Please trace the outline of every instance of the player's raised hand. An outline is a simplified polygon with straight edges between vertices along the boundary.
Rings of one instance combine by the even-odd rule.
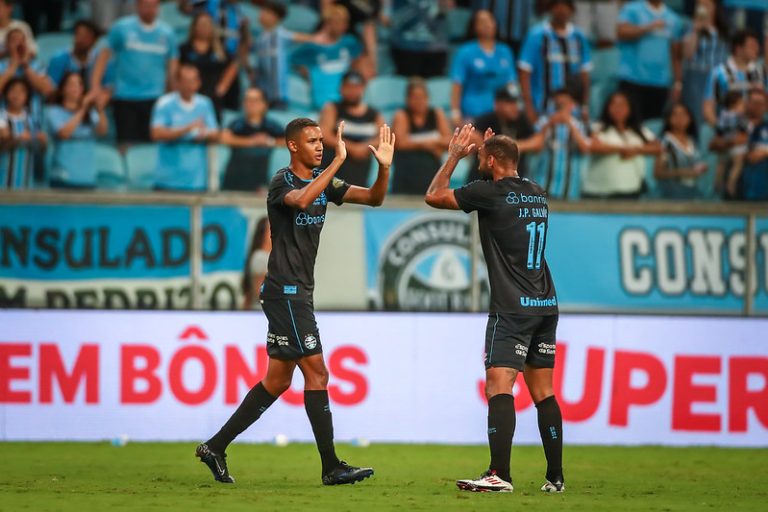
[[[456,128],[450,141],[448,150],[449,156],[460,160],[470,154],[475,149],[476,145],[471,142],[474,127],[470,124],[466,124],[460,128]]]
[[[380,128],[380,135],[378,148],[375,148],[371,145],[368,146],[371,151],[381,166],[387,167],[391,166],[394,152],[395,139],[395,135],[387,124],[383,124]]]
[[[495,134],[491,128],[489,126],[484,133],[483,139],[484,143],[486,141],[495,135]]]
[[[347,151],[345,143],[343,139],[343,131],[345,122],[342,120],[339,124],[337,130],[337,143],[335,153],[335,157],[341,160],[345,160],[347,156]]]

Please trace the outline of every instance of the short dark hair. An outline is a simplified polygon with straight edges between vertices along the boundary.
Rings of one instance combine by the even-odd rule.
[[[201,77],[200,71],[197,66],[193,65],[192,63],[186,62],[181,62],[183,63],[179,63],[176,73],[176,77],[180,77],[183,70],[186,69],[192,69],[199,74],[197,75]]]
[[[484,142],[483,146],[487,155],[491,156],[500,161],[516,165],[519,159],[519,150],[517,145],[511,137],[504,135],[495,135]]]
[[[93,21],[89,19],[80,19],[75,22],[73,28],[73,32],[80,28],[84,28],[90,31],[96,39],[97,39],[104,35],[104,31]]]
[[[724,99],[723,103],[726,108],[731,108],[744,98],[744,94],[740,91],[736,91],[732,90],[727,93]]]
[[[731,45],[732,49],[744,46],[748,39],[756,39],[759,43],[759,36],[753,31],[749,29],[742,29],[735,32],[731,38]]]
[[[575,0],[550,0],[547,6],[547,10],[550,10],[557,5],[562,4],[568,6],[571,10],[575,12],[576,8],[574,1]]]
[[[286,143],[291,140],[295,140],[295,138],[298,134],[302,132],[304,128],[311,127],[319,127],[319,124],[315,121],[311,119],[307,118],[296,118],[288,123],[285,129],[285,137]]]
[[[273,12],[281,21],[285,18],[287,14],[287,10],[285,5],[281,2],[277,0],[264,0],[261,4],[261,9],[265,9]]]

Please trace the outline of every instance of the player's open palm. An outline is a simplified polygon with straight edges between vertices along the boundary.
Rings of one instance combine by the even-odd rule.
[[[337,143],[335,151],[335,157],[341,160],[345,160],[347,156],[347,151],[345,143],[343,137],[344,121],[341,121],[338,126],[337,133]]]
[[[371,145],[368,146],[381,166],[388,167],[391,165],[393,158],[395,142],[395,135],[387,124],[383,124],[380,128],[380,134],[378,148],[375,148]]]
[[[471,142],[474,130],[473,124],[466,124],[460,128],[456,128],[450,141],[448,151],[450,157],[461,159],[467,156],[475,149],[476,145]]]

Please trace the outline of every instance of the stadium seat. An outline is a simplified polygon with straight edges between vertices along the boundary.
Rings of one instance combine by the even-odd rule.
[[[299,76],[294,74],[289,74],[288,79],[288,100],[290,108],[297,110],[305,110],[311,108],[311,95],[310,86],[306,80]]]
[[[450,40],[455,41],[460,41],[464,39],[467,31],[467,27],[469,22],[472,17],[472,13],[471,9],[458,7],[448,10],[447,15],[447,20],[449,36]]]
[[[222,129],[226,128],[235,120],[241,116],[240,112],[235,110],[223,109],[221,117],[221,125]]]
[[[287,29],[292,31],[310,33],[315,31],[319,22],[319,15],[314,9],[301,5],[291,5],[288,9],[287,15],[282,25]]]
[[[183,39],[186,39],[187,32],[192,20],[192,18],[179,11],[177,2],[162,2],[160,5],[160,13],[159,18],[170,25],[174,30],[178,36],[183,36]]]
[[[126,175],[124,159],[120,153],[114,146],[100,143],[96,145],[95,154],[97,177],[97,187],[111,189],[123,187],[126,183]]]
[[[469,174],[471,165],[475,163],[475,158],[462,158],[458,163],[450,179],[450,188],[457,188],[463,186],[465,183]],[[447,158],[447,153],[443,158],[444,163]]]
[[[391,75],[395,74],[396,70],[390,51],[389,45],[380,44],[377,48],[378,64],[377,73],[380,75]]]
[[[427,80],[427,86],[430,97],[430,105],[445,110],[450,110],[450,104],[452,85],[452,81],[447,77],[437,77]]]
[[[73,40],[73,35],[70,33],[57,32],[59,33],[43,33],[36,38],[36,42],[38,46],[38,52],[37,57],[41,64],[48,66],[47,65],[51,58],[53,56],[62,50],[71,48]]]
[[[661,132],[662,130],[664,121],[661,119],[648,119],[643,123],[644,127],[652,132],[656,138],[661,138],[662,134]]]
[[[372,106],[380,111],[387,110],[391,110],[403,107],[405,102],[405,94],[407,83],[405,78],[398,76],[379,76],[372,79],[368,84],[365,95],[365,101]]]
[[[307,117],[316,120],[318,119],[316,112],[305,110],[272,110],[267,113],[267,117],[275,122],[285,129],[288,123],[294,119],[301,117]]]
[[[594,51],[592,55],[593,69],[591,76],[593,86],[596,84],[603,84],[607,87],[611,88],[616,85],[617,79],[615,74],[618,68],[619,60],[619,53],[617,48],[610,48],[608,49],[599,49]]]
[[[281,169],[289,165],[290,161],[290,151],[284,147],[277,147],[272,150],[270,155],[268,167],[267,178],[271,181],[275,174]]]
[[[249,3],[244,2],[240,2],[239,6],[243,15],[247,18],[251,32],[257,34],[261,32],[262,28],[259,23],[259,8]]]
[[[210,146],[210,151],[214,151],[214,158],[208,161],[216,164],[216,173],[219,177],[219,182],[222,183],[227,165],[230,159],[232,151],[231,147],[223,144],[218,144],[214,146]]]
[[[158,152],[158,145],[154,144],[141,144],[129,148],[126,153],[125,158],[126,167],[128,182],[128,188],[132,190],[149,190],[154,187],[157,164]]]
[[[602,112],[606,100],[610,92],[610,91],[606,83],[597,82],[591,84],[590,91],[590,117],[593,119],[598,119]]]

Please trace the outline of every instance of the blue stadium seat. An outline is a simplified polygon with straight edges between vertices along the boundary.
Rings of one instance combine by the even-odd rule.
[[[611,91],[606,83],[596,82],[591,84],[590,91],[590,117],[593,119],[598,119],[602,112],[606,100]]]
[[[241,116],[241,112],[234,110],[224,109],[222,112],[221,127],[222,129],[226,128],[235,120]]]
[[[158,155],[158,145],[154,144],[141,144],[129,148],[126,153],[125,158],[128,181],[128,188],[132,190],[151,190],[154,186]]]
[[[365,95],[365,101],[378,110],[391,110],[403,107],[405,102],[405,94],[407,83],[405,78],[398,76],[377,76],[368,83]]]
[[[192,18],[179,11],[177,2],[162,2],[160,5],[160,11],[159,18],[170,25],[179,36],[183,36],[185,40],[187,32],[192,20]]]
[[[101,143],[96,145],[95,151],[95,155],[97,175],[97,187],[110,189],[121,188],[126,184],[126,174],[125,165],[123,157],[117,149],[111,145]]]
[[[61,33],[44,33],[36,37],[36,42],[38,46],[38,59],[43,65],[47,65],[51,58],[53,56],[58,53],[63,49],[71,50],[73,39],[73,35],[70,33]]]
[[[291,5],[288,9],[287,15],[282,25],[289,30],[308,33],[314,32],[319,22],[319,15],[314,9],[301,5]]]
[[[223,182],[224,174],[232,153],[231,147],[223,144],[218,144],[210,148],[215,153],[215,157],[213,160],[216,166],[216,172],[219,177],[220,184]]]
[[[307,117],[316,120],[318,119],[316,112],[305,110],[272,110],[267,113],[267,117],[275,122],[284,128],[291,120],[301,117]]]
[[[593,69],[591,76],[593,85],[599,83],[604,84],[608,87],[612,87],[616,85],[618,80],[615,74],[618,68],[619,60],[619,53],[617,48],[610,48],[608,49],[599,49],[594,51],[592,55]]]
[[[453,82],[447,77],[437,77],[427,80],[427,86],[430,97],[430,104],[435,107],[445,110],[450,110],[450,105],[451,93]]]
[[[472,9],[458,7],[448,10],[447,15],[448,31],[450,40],[455,41],[462,41],[466,35],[468,23],[472,17]]]
[[[270,181],[279,170],[289,165],[290,163],[290,151],[284,147],[277,147],[272,150],[269,160],[267,177]]]
[[[300,76],[293,74],[289,74],[288,79],[288,100],[290,108],[297,110],[306,110],[311,108],[311,93],[309,83]]]
[[[450,181],[450,188],[457,188],[463,186],[465,183],[469,174],[471,165],[475,163],[475,158],[462,158],[459,162],[455,169]],[[443,163],[447,158],[447,153],[443,158]]]
[[[391,75],[395,74],[396,70],[391,54],[389,44],[379,44],[377,48],[378,63],[377,64],[378,68],[376,72],[380,75]]]
[[[661,138],[662,134],[661,132],[663,127],[663,123],[664,123],[663,119],[649,119],[644,121],[643,125],[649,130],[653,133],[656,138]]]
[[[262,28],[258,22],[259,16],[259,8],[249,3],[244,2],[240,2],[239,4],[242,14],[248,19],[249,25],[251,32],[257,34],[261,32]]]

